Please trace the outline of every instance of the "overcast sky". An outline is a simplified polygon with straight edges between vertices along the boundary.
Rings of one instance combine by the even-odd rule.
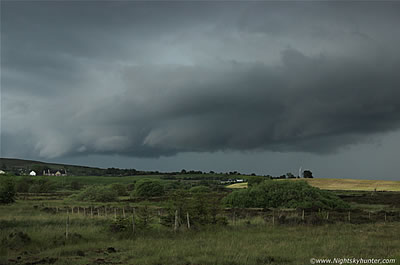
[[[316,177],[328,177],[400,180],[400,15],[400,2],[347,1],[333,2],[231,2],[38,1],[1,1],[1,156],[106,167],[116,167],[168,171],[186,169],[224,171],[278,175],[290,172],[297,173],[299,166],[312,170]]]

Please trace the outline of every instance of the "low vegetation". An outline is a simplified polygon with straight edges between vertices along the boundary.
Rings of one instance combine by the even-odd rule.
[[[264,181],[247,189],[237,190],[228,195],[224,200],[226,205],[232,207],[247,208],[251,207],[268,208],[314,208],[327,209],[348,208],[349,205],[333,194],[327,191],[323,191],[310,185],[303,181],[294,182],[284,181],[277,181],[267,180],[269,181]]]
[[[325,191],[311,186],[304,181],[292,180],[272,180],[268,177],[248,176],[249,188],[233,190],[225,188],[225,183],[209,174],[184,174],[173,176],[158,175],[109,177],[101,176],[73,177],[51,177],[1,176],[0,199],[0,264],[107,264],[176,265],[303,264],[309,264],[310,258],[343,257],[353,257],[400,258],[400,240],[397,236],[400,232],[400,193],[393,192]],[[224,180],[230,177],[219,175]]]
[[[72,199],[73,198],[79,201],[98,202],[112,202],[117,201],[118,197],[118,191],[112,188],[114,187],[111,186],[89,186],[77,194],[72,195]]]

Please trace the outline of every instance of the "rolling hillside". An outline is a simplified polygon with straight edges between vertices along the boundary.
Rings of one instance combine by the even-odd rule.
[[[8,158],[0,158],[0,169],[9,172],[16,173],[22,171],[27,172],[31,170],[35,170],[39,175],[45,169],[55,170],[66,169],[69,175],[103,175],[106,169],[82,166],[62,164],[51,163],[47,163],[38,161],[18,159]]]

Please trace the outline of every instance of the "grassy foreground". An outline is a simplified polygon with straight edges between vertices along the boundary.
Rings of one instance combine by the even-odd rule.
[[[319,178],[307,179],[301,178],[303,179],[299,179],[277,180],[280,181],[296,181],[300,180],[307,181],[310,185],[321,189],[330,190],[340,190],[363,191],[374,191],[376,188],[376,191],[400,191],[400,181],[373,180],[367,180],[345,179],[335,179]],[[247,183],[238,183],[227,186],[229,188],[247,188]]]
[[[200,265],[285,264],[310,264],[310,258],[352,258],[395,258],[400,265],[400,226],[399,222],[356,225],[343,223],[317,226],[301,225],[292,226],[267,224],[258,219],[248,219],[235,226],[231,224],[225,227],[205,227],[199,230],[184,230],[174,233],[171,228],[161,227],[154,222],[152,229],[148,231],[139,231],[133,236],[129,234],[112,233],[107,228],[112,218],[95,217],[93,218],[70,214],[69,240],[64,240],[66,213],[52,214],[33,208],[31,203],[19,201],[13,205],[0,207],[0,237],[2,241],[0,249],[0,264],[112,264],[169,265],[192,264]],[[28,243],[20,240],[5,242],[11,233],[20,231],[26,233],[31,239]]]

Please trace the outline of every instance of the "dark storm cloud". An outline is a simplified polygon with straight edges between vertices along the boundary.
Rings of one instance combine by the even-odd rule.
[[[397,72],[400,67],[398,18],[399,4],[391,2],[379,3],[338,3],[220,2],[216,3],[104,2],[4,2],[2,8],[2,153],[15,156],[25,154],[29,156],[52,157],[92,154],[119,154],[131,156],[165,156],[183,152],[214,152],[224,150],[241,150],[304,151],[318,153],[329,153],[347,145],[365,141],[369,136],[398,129],[400,125],[400,78]],[[371,23],[370,14],[376,15]]]

